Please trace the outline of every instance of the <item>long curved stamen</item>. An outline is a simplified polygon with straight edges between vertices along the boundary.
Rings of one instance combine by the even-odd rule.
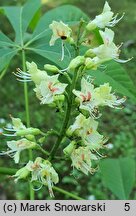
[[[23,82],[31,82],[33,80],[22,80],[24,79],[20,80],[22,79],[17,79],[18,81]]]
[[[37,188],[32,187],[33,190],[35,191],[39,191],[43,186],[41,183],[41,186]]]
[[[104,69],[108,68],[107,67],[107,65],[100,65],[99,68]]]
[[[4,136],[16,136],[16,134],[7,134],[3,133]]]
[[[61,61],[63,61],[64,57],[64,43],[62,39],[61,51],[62,55],[61,57]]]
[[[29,73],[19,70],[15,73],[22,74],[28,76],[32,77],[31,76]]]
[[[70,52],[66,45],[65,46],[65,47],[68,53],[70,59],[72,57]]]
[[[106,156],[101,155],[96,149],[93,149],[99,156],[104,158]]]
[[[117,20],[118,14],[116,14],[108,24],[109,27],[113,27],[123,18],[125,13],[123,13],[123,15],[119,18]]]
[[[30,77],[25,75],[13,72],[13,74],[17,77],[24,79],[30,79]]]
[[[2,128],[7,131],[16,132],[14,131],[17,131],[12,128]]]
[[[133,59],[133,57],[130,58],[126,60],[119,59],[115,59],[115,61],[121,63],[125,63]]]
[[[6,152],[5,151],[1,152],[0,155],[7,155],[11,157],[14,157],[16,151],[10,150]]]
[[[33,81],[31,79],[31,75],[26,72],[24,72],[18,68],[16,74],[14,71],[13,73],[17,78],[18,81],[24,82],[28,82]],[[18,78],[19,78],[19,79],[18,80]]]

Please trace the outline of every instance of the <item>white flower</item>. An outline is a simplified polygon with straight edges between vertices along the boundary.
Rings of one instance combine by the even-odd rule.
[[[102,12],[101,14],[95,17],[95,19],[89,22],[86,28],[90,31],[96,28],[96,27],[101,28],[105,28],[106,26],[108,27],[112,27],[114,26],[123,18],[124,14],[123,15],[123,16],[118,19],[117,20],[118,14],[114,16],[113,17],[114,13],[111,10],[111,9],[107,1],[106,1]]]
[[[60,83],[58,79],[59,75],[54,75],[52,76],[47,76],[47,79],[43,81],[38,85],[35,86],[37,87],[33,90],[35,91],[38,98],[39,99],[41,100],[41,104],[49,104],[53,102],[54,101],[54,97],[55,95],[59,95],[63,94],[67,85],[68,84]]]
[[[69,38],[70,38],[71,33],[71,29],[67,26],[69,25],[64,24],[62,21],[58,22],[57,21],[53,21],[52,24],[49,25],[49,28],[52,30],[53,34],[50,41],[50,46],[53,46],[56,40],[60,38],[61,40],[65,40]]]
[[[95,102],[93,98],[94,86],[91,82],[89,82],[84,78],[82,78],[81,83],[81,91],[73,89],[75,90],[73,90],[73,94],[75,94],[80,101],[80,105],[79,108],[85,110],[89,111],[91,115],[93,115],[93,111],[94,111],[96,104],[95,106]]]
[[[26,179],[28,176],[30,172],[26,167],[26,166],[22,168],[17,171],[15,175],[12,176],[15,178],[15,182],[16,182],[21,179]]]
[[[42,70],[38,69],[37,65],[33,62],[29,63],[30,62],[26,62],[27,67],[28,71],[28,72],[30,75],[32,81],[36,84],[40,84],[41,81],[46,80],[47,76],[47,74],[45,70]]]
[[[90,82],[89,82],[84,78],[82,78],[81,83],[81,91],[73,90],[73,92],[77,97],[80,101],[80,106],[78,107],[82,110],[85,110],[89,112],[92,117],[95,117],[95,110],[100,106],[108,106],[114,108],[119,108],[120,105],[126,101],[125,97],[120,99],[119,99],[112,93],[111,92],[111,88],[109,85],[109,83],[106,83],[102,85],[99,86],[101,87],[94,88],[94,85]]]
[[[23,130],[21,129],[26,129],[26,127],[22,122],[20,118],[17,118],[11,117],[12,121],[13,129],[16,131]]]
[[[93,131],[91,130],[96,131],[98,126],[98,122],[97,122],[93,119],[90,117],[87,119],[86,118],[83,114],[80,113],[76,118],[76,119],[73,125],[70,126],[68,130],[72,136],[72,134],[74,134],[80,136],[82,138],[86,137],[88,135],[88,131]]]
[[[88,175],[88,173],[94,173],[95,169],[93,168],[92,167],[92,160],[96,160],[98,159],[95,154],[91,153],[91,152],[88,147],[80,147],[76,149],[72,152],[72,153],[70,157],[71,157],[72,162],[72,166],[81,171],[85,174]]]
[[[25,72],[18,68],[16,73],[13,74],[17,77],[18,82],[19,81],[24,82],[28,82],[32,81],[36,84],[39,84],[42,80],[46,79],[47,73],[45,70],[42,70],[38,69],[37,65],[33,62],[29,63],[30,62],[26,62],[26,65],[28,70],[29,71]]]
[[[14,158],[15,163],[19,163],[20,157],[21,150],[22,151],[28,149],[30,149],[35,148],[36,144],[35,142],[32,142],[24,138],[17,141],[13,140],[12,141],[8,141],[7,144],[8,148],[12,150],[7,150],[9,151],[5,152],[0,153],[0,155],[6,155],[6,154]]]
[[[126,98],[124,97],[120,99],[117,98],[114,93],[111,93],[111,91],[112,87],[108,85],[110,84],[109,83],[105,83],[105,84],[98,86],[100,87],[95,88],[94,92],[95,104],[98,106],[108,106],[114,108],[120,108],[119,106],[123,103],[125,102]]]
[[[76,117],[76,119],[73,125],[70,126],[68,130],[68,133],[72,135],[73,134],[77,136],[81,137],[82,140],[84,145],[88,146],[90,150],[92,150],[96,151],[100,149],[101,148],[103,148],[103,144],[108,140],[103,137],[103,136],[99,134],[97,130],[98,126],[98,122],[94,120],[94,119],[90,117],[86,119],[86,117],[84,115],[80,114]]]
[[[92,50],[93,53],[100,59],[104,61],[110,60],[112,59],[118,62],[123,63],[124,63],[130,60],[131,59],[125,60],[123,60],[119,59],[120,50],[120,46],[116,46],[113,42],[114,36],[114,32],[111,30],[107,28],[106,27],[105,31],[99,31],[104,43],[105,44],[100,45],[100,46],[93,49]]]
[[[20,118],[15,118],[11,116],[12,121],[11,128],[3,128],[7,131],[11,133],[8,133],[10,134],[4,133],[5,136],[19,136],[28,138],[27,135],[31,135],[31,139],[33,135],[38,135],[42,132],[37,128],[31,128],[33,127],[26,128],[26,127],[22,122]]]
[[[32,181],[39,181],[42,185],[46,185],[47,184],[51,198],[52,197],[54,196],[52,189],[53,185],[54,182],[54,184],[58,183],[59,180],[58,175],[50,162],[39,157],[34,161],[35,162],[29,161],[28,164],[27,163],[26,167],[32,174],[31,182]]]

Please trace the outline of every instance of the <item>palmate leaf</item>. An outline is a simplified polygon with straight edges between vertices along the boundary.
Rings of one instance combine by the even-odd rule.
[[[8,47],[13,46],[15,45],[13,41],[8,38],[3,32],[0,32],[0,47],[10,46]]]
[[[118,159],[105,159],[101,161],[100,165],[100,169],[103,183],[104,183],[105,187],[107,187],[113,194],[117,196],[118,199],[129,199],[129,196],[134,186],[135,180],[135,160],[131,158],[122,158]]]
[[[22,7],[14,6],[6,7],[2,7],[2,9],[9,20],[15,32],[15,42],[19,44],[22,44],[23,42],[24,33],[25,33],[32,19],[39,8],[41,6],[40,1],[40,0],[30,0]]]
[[[10,22],[15,32],[15,42],[14,42],[5,35],[4,33],[0,32],[0,71],[4,70],[5,67],[9,64],[11,60],[17,53],[19,49],[18,49],[20,45],[23,46],[25,33],[31,21],[39,8],[41,4],[40,0],[34,0],[36,1],[30,0],[23,6],[21,7],[9,6],[11,7],[2,7],[0,8],[0,12],[4,13],[6,15]],[[14,47],[13,48],[13,49],[10,48]]]
[[[18,50],[15,48],[12,49],[8,48],[0,48],[0,71],[2,71],[10,62],[13,57],[17,54]]]
[[[105,64],[105,69],[103,69],[95,71],[93,70],[88,72],[88,74],[95,78],[94,83],[97,85],[104,84],[102,83],[109,82],[111,86],[112,86],[114,91],[122,94],[123,95],[127,96],[134,102],[136,102],[136,91],[134,91],[135,88],[133,83],[128,74],[122,66],[118,63],[114,61],[110,61]]]

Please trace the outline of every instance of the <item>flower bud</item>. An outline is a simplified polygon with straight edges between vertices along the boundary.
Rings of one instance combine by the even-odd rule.
[[[76,147],[76,142],[74,141],[72,141],[67,147],[63,149],[64,154],[67,155],[71,155],[71,154]]]
[[[71,70],[74,70],[80,66],[84,64],[85,60],[84,56],[77,56],[77,57],[73,59],[70,63],[68,67],[70,71]]]
[[[78,105],[80,105],[80,100],[77,96],[75,99],[75,103]]]
[[[87,70],[91,69],[96,70],[100,63],[99,58],[98,57],[90,58],[88,57],[87,59],[86,57],[85,64]]]
[[[30,135],[25,135],[25,138],[28,140],[33,142],[34,140],[35,142],[35,138],[34,135],[28,134]]]
[[[38,129],[36,128],[25,128],[27,129],[23,129],[16,132],[16,135],[19,136],[33,135],[38,135],[42,132]]]
[[[42,144],[45,140],[46,138],[47,137],[42,137],[37,141]]]
[[[74,45],[75,43],[73,38],[72,37],[68,37],[70,38],[67,38],[67,42],[71,45]]]
[[[55,65],[45,64],[44,67],[45,70],[49,72],[55,73],[59,73],[59,70]]]
[[[93,51],[93,49],[90,49],[86,51],[85,56],[86,57],[91,57],[91,58],[95,57],[95,55]]]
[[[15,181],[16,182],[20,179],[26,179],[30,172],[26,167],[24,167],[20,169],[16,172],[16,174],[12,176],[16,178]]]
[[[97,27],[95,23],[91,22],[89,22],[86,27],[87,32],[88,31],[91,31],[95,29]]]
[[[56,95],[52,98],[54,98],[54,102],[59,101],[64,101],[65,97],[64,95]]]

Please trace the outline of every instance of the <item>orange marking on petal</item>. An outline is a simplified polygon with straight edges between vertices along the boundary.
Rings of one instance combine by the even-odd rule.
[[[90,101],[91,99],[91,94],[92,93],[88,92],[87,99],[87,101]]]
[[[82,94],[79,95],[83,98],[82,99],[83,102],[86,101],[86,96]]]
[[[84,158],[84,154],[81,155],[82,160],[84,160],[85,156]]]
[[[54,88],[56,87],[52,88],[51,90],[53,93],[59,90],[59,88]]]

